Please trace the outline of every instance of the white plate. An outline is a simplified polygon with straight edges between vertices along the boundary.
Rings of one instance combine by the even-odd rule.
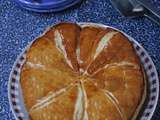
[[[141,61],[145,73],[147,78],[147,96],[146,96],[144,105],[141,108],[138,117],[139,120],[150,120],[152,117],[154,112],[157,105],[159,92],[159,81],[156,69],[154,64],[147,52],[140,44],[128,35],[125,33],[119,30],[117,31],[119,31],[123,33],[130,41],[132,41],[134,47],[138,56]],[[23,98],[21,90],[21,87],[19,82],[20,78],[20,74],[23,63],[24,65],[26,55],[26,51],[32,44],[33,40],[23,51],[18,57],[14,64],[11,72],[10,75],[8,86],[8,94],[10,106],[14,115],[17,120],[29,120],[28,114],[26,110],[24,105]],[[104,28],[109,27],[105,25],[93,23],[78,23],[79,25],[84,26],[96,26]],[[110,27],[111,28],[117,30],[116,28]]]

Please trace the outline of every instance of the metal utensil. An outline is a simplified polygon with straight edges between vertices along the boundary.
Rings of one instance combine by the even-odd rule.
[[[126,17],[132,17],[141,16],[145,16],[152,20],[153,21],[160,25],[160,12],[148,3],[147,1],[143,0],[111,0],[111,1],[117,10]]]

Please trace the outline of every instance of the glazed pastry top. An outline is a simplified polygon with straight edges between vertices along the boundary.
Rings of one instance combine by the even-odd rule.
[[[142,98],[144,86],[143,75],[140,63],[138,58],[131,43],[126,36],[118,31],[111,28],[102,28],[94,26],[81,26],[71,23],[61,23],[51,28],[40,37],[35,40],[28,50],[26,56],[26,61],[22,68],[20,81],[23,93],[24,102],[30,117],[33,120],[105,120],[130,120],[134,114]]]

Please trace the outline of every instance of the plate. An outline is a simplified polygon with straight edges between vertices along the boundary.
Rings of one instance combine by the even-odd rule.
[[[40,12],[56,12],[61,11],[74,5],[80,2],[82,0],[39,0],[40,2],[41,3],[35,2],[33,2],[37,0],[15,0],[19,6],[20,5],[23,9],[24,8],[31,11]]]
[[[132,43],[135,50],[140,60],[146,76],[146,83],[147,87],[146,92],[146,96],[144,102],[142,106],[137,112],[139,113],[138,115],[138,119],[141,120],[150,120],[152,117],[158,102],[159,92],[159,80],[155,65],[154,64],[151,58],[145,49],[135,40],[124,32],[112,27],[100,24],[92,23],[77,23],[81,26],[95,26],[104,28],[109,27],[117,30],[124,34]],[[34,40],[22,51],[22,52],[18,57],[13,66],[12,70],[10,74],[8,85],[8,94],[10,106],[14,115],[17,120],[29,120],[28,114],[25,108],[24,101],[23,103],[23,98],[20,84],[19,79],[20,81],[20,75],[21,69],[25,61],[26,56],[26,52],[30,47],[32,44]]]

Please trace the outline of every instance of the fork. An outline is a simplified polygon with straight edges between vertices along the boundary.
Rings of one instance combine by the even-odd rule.
[[[126,17],[132,17],[141,16],[145,16],[147,17],[159,25],[160,25],[160,12],[147,2],[148,1],[142,0],[111,0],[111,1],[113,4],[118,10],[118,11]]]

